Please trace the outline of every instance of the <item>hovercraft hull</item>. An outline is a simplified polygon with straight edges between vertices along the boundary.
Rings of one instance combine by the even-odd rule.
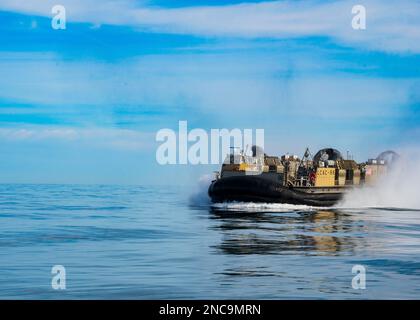
[[[210,186],[208,191],[209,195],[213,202],[237,201],[254,202],[281,203],[299,204],[313,206],[332,206],[341,200],[345,191],[343,187],[288,187],[278,182],[256,176],[234,176],[213,181]]]

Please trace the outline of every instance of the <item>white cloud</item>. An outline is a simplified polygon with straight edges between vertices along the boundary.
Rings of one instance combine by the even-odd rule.
[[[0,96],[10,101],[19,101],[37,105],[58,106],[47,108],[44,112],[53,116],[83,120],[90,116],[101,123],[110,122],[121,116],[111,109],[129,104],[141,116],[142,108],[155,106],[162,112],[177,112],[178,117],[186,116],[186,110],[195,110],[197,115],[206,114],[236,121],[241,118],[247,118],[257,109],[260,114],[270,114],[274,116],[292,116],[297,117],[312,114],[317,117],[349,119],[372,117],[394,117],[400,115],[419,85],[419,78],[374,78],[336,72],[337,66],[321,57],[312,65],[310,56],[294,54],[292,63],[282,55],[266,56],[216,55],[198,54],[158,55],[124,60],[117,64],[100,62],[57,62],[55,58],[33,61],[24,59],[0,61],[0,69],[9,77],[0,79]],[[160,122],[147,114],[147,120]],[[43,108],[37,108],[36,112],[42,112]],[[135,115],[129,114],[132,121]]]
[[[201,6],[174,8],[164,8],[148,7],[144,4],[128,0],[119,1],[101,0],[64,0],[60,2],[66,7],[68,22],[87,22],[97,26],[103,24],[132,26],[142,30],[210,36],[222,36],[252,38],[266,37],[273,38],[291,38],[313,36],[325,36],[330,37],[341,43],[364,48],[394,52],[420,52],[420,5],[419,1],[399,0],[366,0],[357,2],[367,8],[367,30],[353,30],[351,26],[353,1],[346,1],[322,3],[318,1],[275,1],[217,6]],[[18,0],[3,0],[0,4],[0,9],[43,16],[51,17],[51,7],[56,4],[55,0],[38,1]]]
[[[39,127],[29,126],[31,127],[7,128],[0,128],[0,140],[12,142],[16,143],[21,142],[40,142],[44,143],[57,141],[61,143],[63,142],[80,144],[80,143],[94,147],[116,149],[130,151],[139,151],[147,149],[154,148],[154,133],[134,131],[136,130],[120,129],[90,128],[44,127]]]

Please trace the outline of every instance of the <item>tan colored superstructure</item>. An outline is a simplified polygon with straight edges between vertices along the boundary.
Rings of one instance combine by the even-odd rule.
[[[308,155],[309,151],[308,148],[303,159],[293,155],[284,155],[280,157],[270,156],[263,154],[257,157],[253,156],[246,156],[242,154],[229,155],[222,168],[220,177],[225,177],[245,175],[260,175],[272,181],[281,182],[284,186],[293,187],[335,188],[353,186],[357,186],[365,184],[374,184],[379,178],[387,173],[387,165],[384,160],[376,159],[372,159],[367,162],[359,163],[351,159],[343,159],[341,155],[337,150],[329,148],[320,150],[312,159]]]

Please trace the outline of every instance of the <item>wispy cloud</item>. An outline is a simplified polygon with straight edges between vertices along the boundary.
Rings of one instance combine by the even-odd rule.
[[[146,119],[158,123],[162,122],[162,115],[177,113],[177,118],[191,116],[191,111],[220,118],[221,113],[228,119],[249,119],[249,114],[258,110],[260,114],[267,114],[298,117],[312,114],[322,118],[333,118],[346,120],[370,117],[396,117],[402,113],[410,98],[420,85],[419,78],[407,78],[399,79],[370,77],[337,71],[341,67],[319,56],[315,63],[311,63],[311,57],[295,51],[292,64],[285,55],[232,55],[202,54],[154,55],[126,60],[117,64],[81,61],[56,63],[56,58],[40,61],[29,61],[21,60],[0,62],[0,69],[10,76],[0,79],[0,96],[12,101],[19,100],[36,105],[52,105],[43,112],[60,118],[77,120],[82,123],[90,118],[91,122],[86,125],[111,123],[117,121]],[[147,114],[148,108],[154,109],[162,114]],[[131,109],[122,109],[124,105],[132,106]],[[43,70],[41,77],[38,70]],[[37,112],[43,111],[38,107]]]
[[[144,31],[189,34],[205,36],[254,38],[292,38],[314,36],[323,36],[332,38],[341,43],[357,47],[394,52],[420,52],[420,1],[398,0],[366,0],[357,2],[367,8],[367,30],[353,30],[351,26],[353,1],[328,2],[312,1],[273,1],[215,6],[201,6],[174,8],[151,7],[141,2],[126,0],[121,1],[95,0],[64,0],[60,2],[67,8],[67,17],[69,22],[81,22],[90,23],[96,26],[103,24],[132,26]],[[38,1],[16,0],[3,0],[0,4],[0,9],[39,16],[51,16],[51,7],[56,4],[55,0]]]
[[[116,149],[130,151],[140,151],[154,148],[154,137],[155,133],[143,132],[125,129],[85,128],[59,127],[40,127],[28,126],[30,127],[8,128],[0,128],[0,141],[17,143],[22,142],[34,142],[49,143],[53,142],[68,143],[81,143],[96,148]]]

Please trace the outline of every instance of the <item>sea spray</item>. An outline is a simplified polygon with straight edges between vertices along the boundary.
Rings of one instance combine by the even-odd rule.
[[[207,206],[211,203],[210,199],[208,195],[208,189],[211,183],[214,178],[214,176],[210,174],[206,174],[201,176],[200,177],[197,184],[197,188],[194,190],[189,199],[190,204],[194,206]]]
[[[342,201],[340,202],[339,207],[348,208],[364,208],[368,207],[389,208],[401,208],[420,209],[420,152],[413,149],[407,150],[401,153],[401,158],[391,167],[386,175],[382,177],[372,186],[366,186],[362,188],[353,190],[347,193]]]
[[[295,212],[302,212],[315,211],[321,208],[317,208],[305,205],[299,205],[283,203],[266,203],[244,202],[240,202],[235,201],[231,202],[215,203],[211,205],[215,210],[237,212],[252,212],[257,213],[270,212],[274,213]]]

